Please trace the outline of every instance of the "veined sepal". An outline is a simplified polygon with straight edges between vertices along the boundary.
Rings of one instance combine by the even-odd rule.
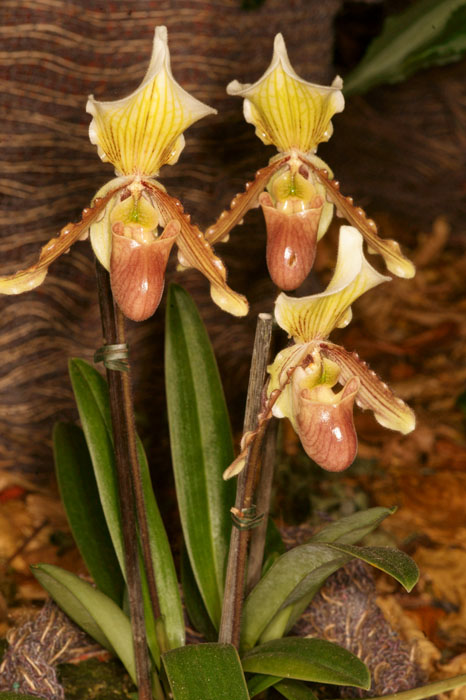
[[[97,145],[98,153],[102,160],[112,162],[118,175],[139,174],[147,176],[155,175],[164,164],[172,164],[177,161],[185,143],[183,133],[190,125],[208,114],[213,114],[217,112],[190,95],[174,79],[171,70],[166,26],[156,27],[153,43],[152,54],[148,69],[139,87],[127,97],[116,101],[97,101],[90,95],[85,110],[93,116],[89,129],[90,142]]]
[[[344,107],[344,99],[342,91],[342,80],[337,76],[331,86],[323,86],[307,82],[298,76],[290,64],[282,34],[277,34],[274,41],[274,51],[272,61],[263,76],[253,84],[241,84],[236,80],[231,82],[227,87],[228,94],[244,98],[244,114],[246,121],[256,126],[256,135],[267,145],[273,143],[280,152],[288,152],[295,150],[304,153],[312,152],[320,142],[327,141],[332,133],[331,119],[335,113],[341,112]]]

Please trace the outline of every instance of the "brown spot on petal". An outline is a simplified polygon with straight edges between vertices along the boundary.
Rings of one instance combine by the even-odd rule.
[[[159,304],[163,292],[165,272],[169,254],[180,229],[179,223],[173,220],[169,222],[161,236],[150,243],[141,243],[126,237],[112,233],[112,248],[110,268],[112,290],[116,301],[126,317],[135,321],[142,321],[152,316]]]
[[[313,391],[304,390],[299,394],[296,420],[297,428],[302,445],[308,456],[323,468],[329,471],[338,472],[348,468],[354,460],[357,452],[357,437],[354,425],[353,414],[354,399],[359,388],[359,380],[353,377],[345,386],[340,394],[336,395],[333,403],[322,402],[312,399]]]
[[[317,207],[300,212],[288,214],[277,210],[273,205],[270,195],[263,193],[259,198],[265,218],[267,230],[267,263],[270,275],[275,284],[283,290],[293,290],[300,286],[309,273],[315,260],[317,231],[321,214],[323,202],[320,198],[316,203]]]

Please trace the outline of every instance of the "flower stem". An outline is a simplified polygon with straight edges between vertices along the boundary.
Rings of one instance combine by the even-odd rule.
[[[219,642],[232,644],[239,648],[241,615],[244,593],[245,574],[249,536],[249,530],[233,526],[231,535],[223,605],[219,636]],[[272,318],[270,314],[259,314],[257,324],[247,397],[244,425],[244,433],[255,430],[261,406],[272,331]],[[265,422],[249,451],[246,466],[238,477],[235,510],[240,512],[251,507],[257,477],[260,465],[260,456],[262,440],[266,427]]]
[[[136,513],[134,508],[135,500],[134,476],[137,459],[135,431],[131,400],[130,378],[128,373],[107,368],[107,377],[109,389],[113,436],[119,493],[129,605],[132,627],[139,700],[151,700],[150,662],[147,649],[139,556]],[[125,342],[123,324],[121,318],[116,321],[115,307],[108,274],[98,262],[96,268],[103,335],[106,345],[120,344]]]
[[[256,498],[256,504],[258,513],[263,513],[264,517],[261,523],[252,531],[248,563],[246,593],[248,594],[258,582],[260,578],[263,562],[271,495],[274,471],[276,444],[278,422],[276,417],[269,422],[265,435],[263,453],[261,463],[261,468]]]

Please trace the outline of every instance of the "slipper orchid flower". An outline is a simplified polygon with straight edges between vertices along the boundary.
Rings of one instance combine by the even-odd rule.
[[[301,298],[294,298],[281,293],[275,302],[275,320],[293,339],[293,345],[282,350],[268,368],[270,377],[267,389],[267,401],[259,419],[258,430],[243,436],[242,452],[223,475],[228,478],[240,472],[245,465],[248,448],[265,421],[274,416],[289,419],[297,433],[308,456],[325,469],[331,471],[342,471],[351,465],[357,453],[357,439],[353,419],[354,402],[362,409],[371,409],[377,421],[383,426],[407,434],[415,428],[414,412],[385,385],[358,356],[329,341],[328,337],[333,329],[344,327],[352,320],[351,304],[366,291],[390,279],[376,271],[363,256],[363,237],[354,227],[341,226],[338,256],[333,276],[325,292]],[[337,382],[343,386],[337,394],[333,391]]]
[[[329,140],[333,132],[332,117],[344,109],[343,84],[338,75],[329,87],[307,82],[297,75],[290,63],[282,35],[278,34],[275,38],[272,62],[262,77],[253,84],[241,84],[236,80],[227,85],[227,93],[244,98],[244,119],[256,127],[256,134],[266,145],[273,144],[279,152],[266,167],[258,171],[253,182],[247,184],[245,192],[235,197],[229,211],[223,212],[217,222],[207,230],[207,238],[212,243],[227,239],[229,230],[240,221],[249,209],[260,204],[265,217],[267,232],[267,264],[272,279],[282,290],[296,289],[306,278],[313,265],[318,240],[325,234],[333,215],[333,207],[362,233],[368,244],[370,252],[380,253],[393,274],[408,278],[414,275],[414,265],[402,255],[398,244],[394,241],[379,239],[375,222],[367,219],[362,209],[353,206],[353,200],[342,195],[329,167],[315,155],[319,143]]]
[[[229,288],[226,282],[226,270],[199,229],[192,225],[178,200],[168,195],[164,187],[154,179],[163,165],[176,163],[185,143],[183,133],[193,122],[216,111],[189,95],[175,80],[171,71],[166,27],[158,27],[155,31],[152,54],[148,69],[139,87],[126,98],[110,102],[98,102],[90,95],[86,109],[93,117],[89,131],[91,142],[96,145],[101,159],[113,164],[117,176],[98,191],[90,207],[83,210],[82,221],[65,226],[57,237],[48,242],[42,249],[37,263],[25,270],[0,278],[0,293],[17,294],[35,288],[43,282],[50,264],[69,248],[75,241],[84,239],[90,230],[91,244],[99,261],[110,273],[113,294],[122,311],[128,318],[139,321],[150,317],[157,308],[163,291],[165,271],[170,250],[176,241],[179,251],[179,262],[184,267],[193,267],[201,271],[210,282],[212,299],[224,310],[241,317],[249,311],[246,299]]]

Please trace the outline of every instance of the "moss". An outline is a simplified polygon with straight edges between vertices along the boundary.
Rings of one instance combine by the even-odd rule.
[[[130,679],[119,662],[115,660],[101,662],[96,659],[91,659],[78,664],[63,664],[58,667],[58,674],[61,682],[64,687],[66,700],[130,700],[131,694],[135,689]]]

